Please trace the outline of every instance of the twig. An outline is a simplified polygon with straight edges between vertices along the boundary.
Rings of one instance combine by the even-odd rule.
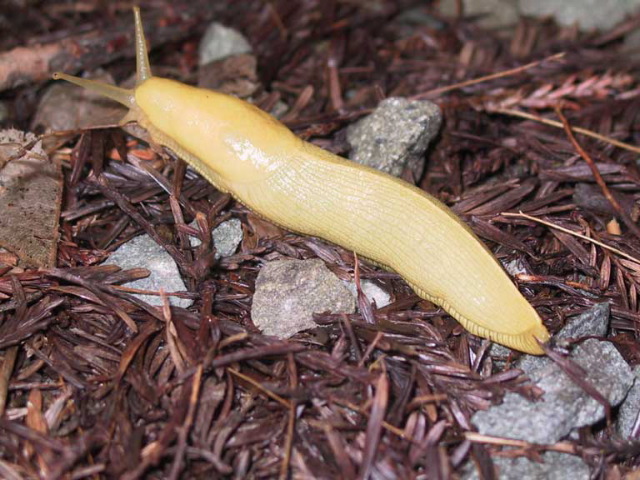
[[[114,27],[105,31],[92,31],[88,33],[73,35],[58,41],[19,47],[0,53],[0,91],[36,82],[48,81],[53,71],[60,70],[69,73],[76,73],[81,70],[90,70],[124,57],[135,55],[131,14],[127,13],[126,22],[113,22]],[[150,12],[145,14],[146,35],[151,45],[156,46],[171,42],[175,42],[191,35],[209,22],[222,9],[214,3],[203,0],[197,0],[174,7],[182,13],[167,21],[166,14]],[[165,24],[162,28],[156,28],[163,19]]]
[[[237,377],[245,381],[270,398],[274,400],[279,403],[286,408],[289,409],[291,405],[290,402],[273,392],[269,390],[252,378],[232,368],[228,368],[227,371]]]
[[[475,432],[465,432],[465,438],[474,443],[483,443],[495,445],[518,447],[528,449],[536,449],[554,451],[571,454],[577,454],[578,450],[575,445],[568,442],[559,442],[554,444],[546,445],[533,444],[523,440],[511,439],[485,435]]]
[[[197,368],[196,373],[193,378],[188,410],[183,423],[179,428],[178,437],[178,447],[174,459],[169,478],[174,479],[178,479],[184,460],[184,456],[187,446],[188,434],[193,424],[199,396],[203,371],[203,367],[201,363]]]
[[[447,92],[492,80],[518,74],[541,64],[547,61],[553,61],[561,59],[566,55],[562,52],[537,61],[511,69],[491,74],[481,77],[464,81],[459,83],[430,90],[410,97],[410,99],[415,100],[440,95]]]
[[[589,166],[595,179],[603,194],[615,210],[620,216],[629,229],[634,233],[636,237],[640,238],[640,229],[625,211],[613,195],[603,178],[598,168],[593,160],[577,141],[572,131],[567,119],[562,112],[560,106],[556,106],[555,110],[557,115],[561,120],[566,134],[576,150]]]

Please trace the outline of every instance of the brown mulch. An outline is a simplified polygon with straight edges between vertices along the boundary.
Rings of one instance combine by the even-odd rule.
[[[497,441],[472,434],[471,415],[513,391],[534,398],[538,393],[511,363],[497,366],[488,351],[489,343],[471,336],[441,310],[418,298],[398,276],[354,261],[353,254],[334,245],[280,231],[258,219],[170,157],[156,154],[115,128],[79,132],[53,152],[64,163],[65,189],[57,268],[35,272],[0,262],[0,478],[287,478],[449,478],[471,459],[492,479],[491,453]],[[586,34],[542,20],[522,19],[512,33],[485,31],[472,20],[442,19],[423,2],[397,1],[254,0],[243,2],[195,2],[203,9],[216,4],[202,19],[215,18],[241,30],[254,46],[261,84],[255,97],[264,109],[282,101],[291,107],[284,119],[297,134],[335,152],[347,154],[344,128],[389,96],[428,98],[442,107],[445,121],[438,141],[429,149],[426,173],[418,184],[447,203],[472,226],[502,261],[519,265],[519,286],[554,333],[568,317],[604,301],[612,302],[612,341],[632,366],[640,362],[637,333],[640,266],[628,258],[527,218],[503,214],[521,212],[593,238],[640,258],[637,199],[640,193],[638,152],[578,133],[575,138],[587,155],[581,155],[565,129],[518,117],[518,111],[579,127],[631,145],[640,144],[640,55],[623,51],[623,40],[640,22],[638,15],[608,32]],[[282,257],[321,258],[338,276],[379,279],[393,294],[393,304],[381,309],[364,308],[356,315],[317,315],[318,329],[281,342],[261,335],[251,322],[250,309],[256,275],[263,262]],[[0,58],[21,45],[37,50],[45,42],[69,56],[69,39],[90,37],[96,50],[130,23],[130,5],[118,2],[69,2],[57,0],[3,8],[17,19],[0,38]],[[133,297],[126,284],[146,272],[99,265],[111,251],[142,231],[151,234],[178,263],[195,306],[161,311]],[[186,21],[173,1],[143,2],[143,14],[175,29],[166,38],[154,31],[152,63],[175,78],[195,84],[197,40],[207,21]],[[581,429],[579,439],[548,447],[581,455],[599,478],[619,478],[638,464],[640,444],[620,441],[609,424]],[[198,232],[187,225],[197,216],[202,233],[233,215],[242,221],[245,237],[237,255],[216,263],[207,234],[201,247],[190,249],[186,234]],[[27,128],[43,86],[40,73],[14,80],[0,95],[10,113],[4,124]],[[121,82],[132,73],[130,36],[116,41],[125,53],[94,58],[77,54],[76,71],[104,66]],[[432,18],[423,24],[408,23],[399,13],[419,3]],[[519,453],[536,459],[544,447],[518,444]],[[505,74],[444,91],[443,87],[500,72]],[[120,161],[133,153],[151,161]],[[623,234],[617,235],[608,222],[617,219]]]

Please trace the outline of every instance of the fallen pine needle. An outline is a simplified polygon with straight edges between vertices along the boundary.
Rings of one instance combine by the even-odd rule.
[[[563,124],[560,122],[542,117],[518,110],[503,108],[487,109],[491,113],[498,113],[522,118],[538,122],[549,126],[553,126],[559,128],[563,128]],[[572,126],[570,127],[573,132],[581,134],[610,144],[636,153],[640,153],[640,147],[623,142],[614,139],[584,128]]]
[[[503,212],[499,215],[506,217],[511,217],[524,218],[558,230],[568,234],[582,239],[592,243],[632,261],[636,263],[640,264],[640,259],[626,253],[616,248],[582,234],[578,233],[566,228],[544,220],[525,214],[521,211],[517,213]]]
[[[268,397],[274,400],[279,403],[283,406],[288,409],[292,406],[290,402],[264,387],[264,386],[252,378],[232,368],[228,368],[227,371],[239,378],[250,384],[254,387],[259,391],[263,393]]]
[[[476,443],[483,443],[495,445],[525,448],[530,448],[534,447],[554,451],[571,454],[577,454],[576,446],[568,442],[559,442],[555,444],[545,445],[536,445],[523,440],[505,438],[485,435],[475,432],[465,432],[464,435],[467,440]]]

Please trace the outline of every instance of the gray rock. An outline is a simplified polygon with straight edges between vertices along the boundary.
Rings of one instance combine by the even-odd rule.
[[[232,218],[219,224],[216,228],[212,230],[212,240],[216,250],[215,258],[218,259],[230,256],[234,254],[243,238],[243,233],[240,219]],[[190,244],[193,249],[201,244],[200,239],[196,237],[189,237]],[[197,228],[195,221],[189,225]]]
[[[591,477],[588,465],[579,457],[557,452],[550,451],[542,454],[543,464],[530,460],[525,457],[509,458],[496,456],[492,458],[500,480],[587,480]],[[473,462],[469,462],[462,476],[463,480],[475,480],[480,478]]]
[[[554,340],[560,340],[559,344],[566,339],[578,339],[587,336],[604,336],[608,330],[610,313],[609,302],[596,305],[583,313],[571,318],[559,332],[554,335]],[[526,375],[531,376],[537,371],[553,362],[547,357],[542,356],[524,355],[516,362],[515,366],[523,371]]]
[[[640,0],[566,0],[562,1],[554,0],[519,0],[519,9],[522,14],[532,16],[553,16],[560,25],[569,25],[578,24],[582,30],[601,29],[608,29],[624,19],[626,15],[634,13],[640,5]]]
[[[515,259],[508,262],[501,262],[506,271],[513,277],[516,277],[517,275],[529,273],[520,258]]]
[[[640,366],[635,366],[633,372],[635,377],[635,381],[632,388],[629,391],[619,410],[616,426],[617,431],[623,438],[628,439],[632,437],[635,424],[638,419],[640,411],[640,380]]]
[[[424,169],[424,155],[429,143],[437,134],[442,122],[442,115],[438,106],[428,101],[415,101],[392,97],[382,101],[373,113],[348,128],[347,139],[351,147],[350,159],[396,176],[400,176],[404,168],[409,168],[416,179],[420,178]]]
[[[253,322],[265,334],[286,338],[302,330],[317,327],[313,319],[313,313],[332,312],[354,313],[355,309],[355,300],[343,283],[318,259],[311,260],[285,260],[270,262],[263,266],[257,278],[251,313]]]
[[[605,302],[594,306],[580,315],[573,316],[560,331],[554,335],[554,341],[570,339],[577,339],[589,336],[605,336],[609,326],[609,318],[610,312],[609,303]],[[516,362],[515,367],[521,369],[526,375],[531,376],[535,371],[553,362],[546,356],[522,355]],[[509,348],[493,343],[490,348],[490,354],[498,366],[504,363],[512,352]],[[505,269],[514,268],[513,263],[505,265]]]
[[[217,226],[212,232],[213,243],[216,249],[216,258],[228,257],[234,254],[243,238],[243,233],[240,219],[232,218]]]
[[[361,280],[361,289],[370,301],[375,301],[376,307],[379,308],[385,307],[391,303],[391,297],[388,292],[376,284],[376,283],[369,280]],[[357,301],[357,289],[354,281],[345,284],[349,290]]]
[[[577,339],[589,336],[605,336],[608,330],[609,324],[610,307],[608,301],[597,305],[581,315],[574,317],[566,323],[562,330],[557,333],[554,337],[556,341],[567,339]]]
[[[515,0],[463,0],[464,13],[466,17],[478,17],[477,23],[485,28],[492,29],[497,29],[514,25],[519,19],[517,5]],[[446,16],[452,16],[456,14],[456,0],[442,0],[439,2],[440,12]]]
[[[476,412],[472,420],[480,433],[510,438],[520,439],[535,443],[548,444],[556,442],[566,436],[572,429],[596,423],[604,417],[604,408],[577,385],[554,363],[540,365],[530,373],[533,383],[545,392],[542,401],[532,402],[515,393],[507,393],[502,404],[492,407],[488,410]],[[611,343],[590,339],[577,346],[571,355],[571,359],[585,370],[587,380],[614,406],[619,404],[624,398],[632,384],[634,379],[631,369]]]
[[[200,43],[199,50],[199,65],[205,65],[211,62],[225,58],[230,56],[239,54],[250,53],[252,49],[250,44],[244,36],[236,30],[225,26],[217,22],[213,22],[207,29]]]
[[[121,246],[113,252],[105,264],[117,265],[123,270],[135,268],[146,268],[151,272],[150,276],[127,284],[128,287],[140,289],[157,291],[161,289],[168,293],[187,290],[175,262],[169,254],[150,237],[146,234],[134,238]],[[135,295],[140,299],[154,306],[162,306],[163,302],[160,296],[146,295]],[[192,304],[193,300],[174,297],[169,297],[170,305],[186,308]]]

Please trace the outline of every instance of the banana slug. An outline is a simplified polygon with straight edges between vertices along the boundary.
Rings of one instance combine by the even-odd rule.
[[[154,141],[171,149],[221,191],[226,192],[258,214],[287,230],[324,239],[339,245],[401,275],[418,295],[442,307],[472,333],[520,351],[536,354],[544,353],[537,341],[547,342],[549,334],[537,313],[521,294],[489,250],[462,221],[438,200],[416,187],[397,178],[342,158],[301,140],[276,119],[252,105],[234,97],[152,76],[139,10],[135,7],[137,82],[132,90],[55,72],[53,79],[63,79],[101,94],[130,108],[120,124],[134,121],[147,130]]]

